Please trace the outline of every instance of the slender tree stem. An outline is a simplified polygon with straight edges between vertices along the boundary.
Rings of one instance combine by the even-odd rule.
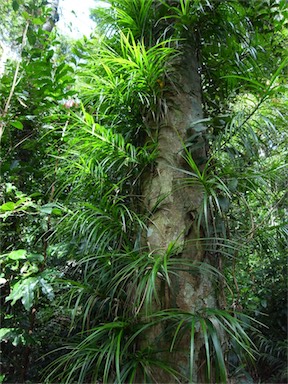
[[[265,93],[257,104],[253,109],[237,128],[237,132],[235,132],[236,127],[231,134],[229,134],[222,144],[220,148],[221,149],[223,149],[228,142],[230,141],[234,134],[235,136],[239,131],[252,117],[258,110],[265,100],[266,100],[267,94]]]
[[[0,143],[3,135],[6,123],[4,120],[8,112],[11,102],[12,98],[14,94],[17,82],[19,70],[20,69],[21,57],[22,52],[26,42],[26,38],[29,25],[29,21],[27,21],[25,27],[22,38],[20,54],[20,59],[17,63],[16,68],[14,74],[12,85],[2,114],[2,120],[0,123]]]

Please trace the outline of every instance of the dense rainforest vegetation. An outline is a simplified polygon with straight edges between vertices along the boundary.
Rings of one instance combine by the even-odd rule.
[[[90,37],[74,41],[57,33],[58,1],[28,0],[1,1],[0,36],[1,71],[0,96],[1,176],[0,196],[1,238],[0,264],[1,306],[1,361],[0,382],[11,383],[287,383],[287,298],[286,293],[287,223],[287,165],[288,151],[287,110],[287,5],[285,0],[106,0],[107,7],[96,7],[90,12],[96,28]],[[5,46],[13,52],[4,63]]]

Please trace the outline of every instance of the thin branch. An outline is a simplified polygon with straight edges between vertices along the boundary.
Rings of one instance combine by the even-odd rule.
[[[0,123],[0,143],[1,141],[2,135],[3,135],[6,123],[5,123],[4,119],[6,116],[8,112],[12,98],[14,94],[16,85],[17,83],[18,75],[20,67],[21,60],[20,59],[17,63],[10,92],[8,97],[1,117],[2,117],[2,121]],[[27,21],[26,24],[23,34],[22,39],[20,53],[20,57],[21,55],[26,42],[26,38],[29,25],[29,21]]]
[[[255,233],[257,229],[263,225],[267,220],[267,216],[269,218],[270,216],[278,205],[287,197],[285,193],[279,200],[275,202],[275,203],[270,209],[264,216],[263,220],[258,224],[256,225],[252,228],[251,229],[246,236],[248,236],[250,240],[251,239],[253,238]]]
[[[240,130],[254,115],[265,101],[267,97],[267,94],[264,94],[261,98],[260,100],[253,109],[240,124],[240,125],[234,128],[234,129],[227,137],[221,145],[220,150],[224,148],[226,144],[230,141],[233,136],[233,135],[237,135],[237,134]],[[237,130],[237,132],[236,132],[236,128]]]

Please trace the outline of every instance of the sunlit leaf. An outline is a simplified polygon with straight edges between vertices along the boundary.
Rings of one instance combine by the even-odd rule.
[[[16,204],[12,202],[8,202],[6,203],[5,203],[0,206],[0,210],[5,212],[8,211],[13,211],[15,209],[16,205]]]
[[[10,124],[16,128],[20,130],[23,130],[23,126],[22,122],[18,121],[10,121]]]
[[[27,251],[22,249],[23,250],[16,250],[11,252],[6,256],[10,259],[14,260],[18,260],[22,259],[22,260],[27,258]]]

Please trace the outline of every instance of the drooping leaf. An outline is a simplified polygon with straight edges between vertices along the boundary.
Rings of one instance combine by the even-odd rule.
[[[31,277],[29,278],[24,280],[22,286],[22,288],[23,292],[21,301],[27,311],[29,311],[33,305],[34,303],[34,299],[35,293],[34,291],[39,281],[38,278]]]
[[[41,278],[39,279],[39,283],[41,287],[43,294],[47,296],[50,301],[52,301],[53,300],[55,296],[53,288],[45,279]]]
[[[23,124],[19,121],[11,121],[10,124],[16,128],[20,130],[23,130]]]
[[[17,0],[13,0],[12,3],[12,7],[15,12],[17,12],[19,10],[19,6],[20,6],[18,1]]]
[[[26,259],[27,251],[23,249],[19,249],[21,250],[17,250],[10,252],[7,256],[8,258],[14,260]]]
[[[30,310],[34,302],[34,296],[35,292],[34,292],[39,282],[38,278],[36,277],[30,277],[21,280],[12,286],[12,287],[9,295],[7,296],[5,301],[11,301],[11,305],[15,305],[16,302],[21,299],[21,301],[25,309],[28,311]]]
[[[33,24],[36,25],[42,25],[43,24],[43,20],[40,18],[33,18],[32,21]]]
[[[15,203],[11,202],[7,202],[5,203],[0,206],[0,210],[5,212],[8,211],[13,211],[15,209],[16,205]]]
[[[46,204],[41,206],[39,209],[40,212],[43,213],[50,215],[50,214],[54,214],[58,216],[62,214],[62,211],[59,206],[55,203],[48,203]]]
[[[26,257],[27,257],[27,259],[31,262],[40,262],[40,263],[44,261],[44,256],[41,254],[32,253],[28,253]]]
[[[28,28],[27,35],[28,40],[32,47],[33,46],[34,46],[36,42],[36,40],[37,38],[35,33],[33,29],[32,28]]]

